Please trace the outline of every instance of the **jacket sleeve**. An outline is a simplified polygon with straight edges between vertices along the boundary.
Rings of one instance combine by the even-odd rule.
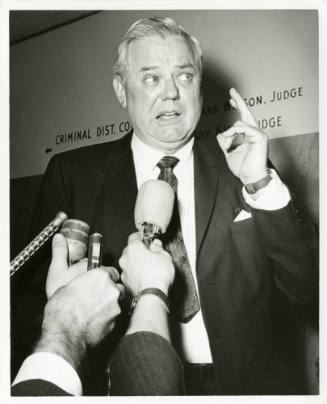
[[[125,336],[121,341],[110,360],[110,395],[180,395],[184,393],[183,369],[181,360],[174,349],[169,342],[162,337],[152,332],[138,332]]]
[[[43,315],[43,308],[46,302],[45,285],[48,270],[51,258],[51,242],[47,241],[14,276],[11,280],[11,318],[12,340],[13,351],[12,364],[13,373],[18,370],[21,363],[30,352],[32,347],[39,335],[41,327]],[[26,244],[32,240],[44,227],[52,221],[58,211],[67,211],[69,202],[67,198],[65,178],[61,168],[60,160],[55,156],[49,163],[42,181],[40,191],[37,199],[31,224],[30,233]]]
[[[272,211],[268,211],[256,209],[251,209],[265,253],[270,259],[272,263],[274,276],[276,284],[283,293],[291,300],[297,303],[309,303],[316,297],[318,288],[318,236],[316,227],[311,221],[303,217],[300,211],[291,200],[286,207]]]
[[[44,380],[38,379],[34,379],[32,380],[27,380],[16,384],[12,386],[11,391],[11,396],[69,396],[71,395],[54,384]]]

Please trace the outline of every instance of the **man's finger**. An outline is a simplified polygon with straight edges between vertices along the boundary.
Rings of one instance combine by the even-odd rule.
[[[230,95],[235,104],[235,108],[239,111],[241,118],[241,120],[248,124],[255,126],[257,126],[257,124],[256,120],[243,99],[240,94],[239,94],[235,88],[231,88],[230,91]],[[231,105],[233,105],[231,101]]]
[[[120,268],[124,269],[125,268],[126,260],[126,252],[123,252],[123,253],[120,258],[119,257],[118,263],[120,267]]]
[[[243,134],[244,136],[250,143],[254,143],[262,139],[263,135],[263,133],[257,129],[257,128],[244,123],[239,123],[236,125],[234,125],[225,131],[220,134],[222,137],[226,138],[230,138],[234,139],[238,134]]]
[[[121,277],[121,281],[125,286],[126,278],[125,273],[123,272],[122,272]]]
[[[222,133],[221,133],[217,135],[217,139],[220,146],[224,153],[227,152],[227,151],[233,142],[234,138],[235,137],[224,137]]]
[[[140,232],[134,232],[136,233],[132,233],[129,237],[128,240],[128,244],[137,240],[142,241],[142,236]]]
[[[159,239],[157,238],[153,240],[152,245],[156,245],[157,246],[162,247],[162,241]]]
[[[150,249],[152,252],[156,252],[163,251],[162,243],[159,239],[155,239],[150,245]]]
[[[125,285],[124,285],[121,283],[117,283],[116,285],[119,290],[120,294],[119,296],[119,300],[123,300],[125,298],[126,294],[126,289]]]
[[[232,107],[236,109],[237,109],[237,105],[235,101],[233,101],[235,100],[231,98],[229,101]]]
[[[81,260],[69,267],[69,272],[68,270],[69,278],[66,279],[74,279],[74,278],[87,272],[87,259],[83,259]]]
[[[119,272],[118,272],[116,268],[112,267],[105,267],[109,273],[110,278],[115,282],[118,282],[120,278]]]
[[[58,233],[53,237],[52,244],[52,257],[51,266],[53,266],[60,269],[66,269],[67,267],[68,251],[68,247],[66,238],[62,235],[62,234]]]

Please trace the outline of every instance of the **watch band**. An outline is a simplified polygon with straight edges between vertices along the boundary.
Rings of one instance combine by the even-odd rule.
[[[133,297],[130,308],[129,313],[130,316],[134,310],[135,306],[142,296],[147,295],[154,295],[161,299],[165,304],[169,314],[169,302],[168,297],[161,289],[157,288],[145,288],[136,295]]]
[[[270,174],[267,174],[267,175],[258,181],[257,181],[253,183],[246,184],[245,187],[246,191],[250,194],[254,194],[255,193],[261,189],[268,185],[272,178]]]

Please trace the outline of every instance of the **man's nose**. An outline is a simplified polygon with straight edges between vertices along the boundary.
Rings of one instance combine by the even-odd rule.
[[[165,81],[164,80],[164,85],[162,91],[162,99],[165,100],[171,100],[178,99],[179,97],[179,90],[176,84],[175,80],[173,76],[169,76],[171,77],[167,77]]]

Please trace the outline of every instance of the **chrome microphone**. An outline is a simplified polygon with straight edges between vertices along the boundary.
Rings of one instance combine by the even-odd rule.
[[[97,233],[93,233],[89,238],[88,251],[88,259],[87,270],[89,270],[100,267],[102,263],[103,238],[101,234]]]
[[[140,186],[136,202],[134,216],[136,228],[142,232],[143,240],[144,244],[149,247],[153,240],[158,237],[158,235],[165,233],[170,222],[172,216],[175,196],[172,187],[167,182],[160,180],[148,180]]]

